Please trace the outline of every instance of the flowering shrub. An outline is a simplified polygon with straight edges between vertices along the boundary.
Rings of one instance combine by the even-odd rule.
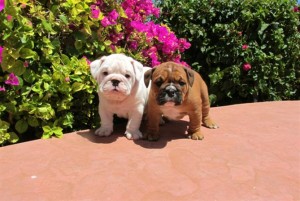
[[[243,0],[218,0],[212,1],[208,0],[194,1],[185,0],[181,1],[171,0],[165,0],[159,5],[162,9],[160,21],[166,24],[176,31],[176,35],[188,37],[192,45],[190,49],[185,52],[184,56],[184,60],[200,71],[208,83],[213,105],[220,105],[245,102],[294,99],[299,99],[300,39],[300,26],[299,17],[300,13],[295,1],[277,1],[269,0],[263,1],[255,0],[251,1]]]
[[[0,144],[11,143],[37,137],[48,138],[52,136],[61,137],[64,132],[86,128],[92,128],[98,126],[99,122],[97,108],[96,84],[90,75],[89,66],[89,61],[110,53],[118,53],[122,52],[133,57],[146,65],[153,66],[163,61],[170,60],[181,62],[181,53],[191,45],[184,39],[178,39],[172,31],[165,25],[156,24],[150,21],[151,16],[159,17],[159,9],[153,5],[151,0],[125,0],[121,1],[105,0],[58,0],[50,1],[6,0],[5,4],[0,0],[0,125]]]

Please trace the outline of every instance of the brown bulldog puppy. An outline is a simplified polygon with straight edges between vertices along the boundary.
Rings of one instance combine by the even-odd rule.
[[[144,80],[147,88],[151,79],[151,85],[147,107],[147,123],[146,132],[144,137],[151,141],[159,140],[159,123],[162,115],[171,120],[179,120],[188,114],[190,121],[188,130],[188,134],[191,139],[198,140],[202,140],[204,136],[201,131],[201,122],[203,122],[204,126],[214,129],[218,127],[209,116],[209,112],[210,106],[207,86],[199,74],[194,71],[174,62],[165,62],[152,69],[149,70],[144,74],[145,78]]]

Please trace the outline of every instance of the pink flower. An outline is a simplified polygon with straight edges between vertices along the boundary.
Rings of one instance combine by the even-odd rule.
[[[136,41],[131,41],[129,47],[130,49],[137,50],[138,46],[138,42]]]
[[[250,64],[249,63],[245,63],[243,66],[243,70],[246,71],[248,71],[252,68]]]
[[[5,0],[0,0],[0,11],[2,11],[5,7]]]
[[[238,32],[238,35],[241,36],[242,36],[243,32]]]
[[[7,15],[7,19],[8,21],[12,21],[12,19],[13,19],[11,15]]]
[[[118,19],[119,15],[115,9],[109,13],[109,17],[110,21],[114,22]]]
[[[6,91],[5,87],[3,86],[2,88],[0,85],[0,91]]]
[[[3,59],[2,55],[3,51],[4,48],[0,46],[0,64],[2,61],[2,57]]]
[[[109,17],[104,17],[101,21],[101,23],[103,27],[107,27],[107,26],[111,25],[111,23],[108,18]]]
[[[244,50],[248,49],[249,46],[247,44],[243,44],[245,45],[242,45],[242,49]]]
[[[19,85],[19,81],[17,76],[14,75],[14,73],[10,73],[9,77],[8,78],[5,82],[5,84],[9,85],[18,86]]]
[[[111,33],[109,36],[109,38],[114,44],[119,43],[117,42],[121,40],[124,39],[124,34],[122,33]]]
[[[137,21],[131,21],[130,23],[131,27],[135,29],[139,32],[146,32],[148,29],[146,25],[141,22]]]
[[[191,45],[188,41],[187,43],[187,40],[183,38],[180,38],[179,41],[179,47],[180,45],[179,50],[180,52],[184,52],[185,49],[189,49]]]
[[[93,18],[97,19],[99,17],[100,11],[101,10],[95,9],[91,10],[92,19]]]
[[[89,66],[91,62],[86,56],[85,56],[82,57],[86,60],[86,61]]]
[[[113,52],[116,52],[116,46],[112,44],[111,43],[110,47]]]
[[[114,10],[110,12],[108,16],[104,17],[101,21],[102,26],[106,27],[108,26],[117,24],[116,20],[118,19],[119,15],[115,9]]]
[[[65,82],[70,82],[70,77],[68,76],[66,77],[65,78]]]
[[[179,63],[183,65],[187,68],[191,68],[186,62],[182,61]]]
[[[27,61],[26,60],[23,64],[26,69],[29,65],[29,62]]]
[[[297,6],[296,5],[293,9],[294,12],[299,12],[299,7]]]
[[[127,16],[130,21],[145,21],[150,15],[154,15],[155,17],[159,17],[159,12],[160,12],[159,8],[156,8],[153,3],[152,0],[138,0],[140,1],[132,0],[123,0],[121,5]]]

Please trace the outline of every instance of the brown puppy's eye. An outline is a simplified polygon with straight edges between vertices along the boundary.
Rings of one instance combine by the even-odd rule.
[[[180,81],[178,82],[180,86],[184,86],[186,83],[182,81]]]
[[[128,80],[131,76],[129,74],[125,74],[125,76]]]
[[[108,75],[108,71],[107,73],[106,71],[102,73],[105,77],[106,76]]]
[[[159,87],[163,84],[163,80],[161,79],[159,79],[155,81],[155,84]]]

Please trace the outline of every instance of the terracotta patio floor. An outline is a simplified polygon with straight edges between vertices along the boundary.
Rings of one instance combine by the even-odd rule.
[[[82,131],[65,135],[62,139],[38,140],[0,148],[0,200],[8,201],[21,200],[96,200],[171,201],[179,200],[218,201],[300,201],[300,101],[285,101],[283,102],[270,102],[236,105],[212,108],[210,112],[221,128],[214,130],[203,128],[205,137],[203,141],[195,141],[185,138],[184,134],[187,124],[185,119],[179,122],[170,122],[161,128],[162,137],[158,142],[138,141],[129,141],[123,136],[124,126],[119,125],[116,132],[110,137],[102,138],[94,136],[92,131]]]

